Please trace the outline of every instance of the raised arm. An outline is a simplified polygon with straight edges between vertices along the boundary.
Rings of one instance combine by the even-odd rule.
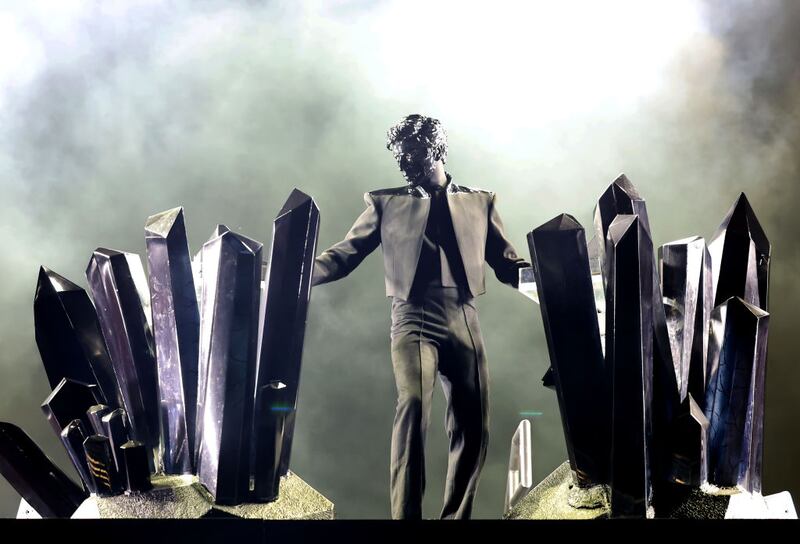
[[[312,285],[319,285],[340,279],[346,276],[356,268],[380,243],[380,215],[373,198],[369,193],[365,193],[364,198],[367,208],[356,220],[344,239],[323,252],[315,259],[314,269],[312,277]]]
[[[520,269],[532,266],[518,255],[510,241],[506,238],[502,222],[495,206],[495,195],[493,195],[489,207],[488,228],[485,255],[486,260],[493,269],[498,279],[502,282],[517,288]]]

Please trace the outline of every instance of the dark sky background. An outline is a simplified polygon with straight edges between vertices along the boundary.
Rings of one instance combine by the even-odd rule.
[[[375,2],[341,0],[330,2],[52,2],[0,3],[0,304],[0,419],[18,424],[67,472],[75,473],[38,407],[49,392],[34,339],[32,304],[38,268],[42,263],[82,285],[90,254],[98,245],[144,254],[143,224],[148,215],[183,204],[192,251],[197,251],[218,222],[268,244],[272,220],[294,186],[312,195],[321,209],[320,250],[340,239],[363,208],[362,192],[404,184],[384,143],[386,129],[407,113],[418,112],[442,119],[450,138],[448,169],[458,183],[495,190],[508,235],[523,255],[528,255],[525,233],[564,211],[589,227],[595,199],[621,171],[625,172],[647,200],[655,244],[693,235],[711,236],[740,192],[745,192],[773,245],[764,478],[765,494],[787,490],[800,497],[798,417],[798,347],[800,188],[800,3],[792,1],[568,2],[493,3]],[[347,279],[314,289],[308,322],[292,470],[332,500],[341,518],[388,518],[389,444],[395,393],[389,354],[389,302],[384,296],[381,258],[376,253]],[[486,295],[477,300],[491,373],[491,442],[473,514],[477,518],[501,516],[510,441],[523,411],[543,411],[533,422],[535,480],[540,480],[567,457],[555,397],[539,382],[549,363],[538,307],[488,274]],[[442,392],[437,391],[427,449],[428,481],[423,515],[437,517],[441,504],[447,455]],[[0,516],[14,517],[20,496],[0,478]]]

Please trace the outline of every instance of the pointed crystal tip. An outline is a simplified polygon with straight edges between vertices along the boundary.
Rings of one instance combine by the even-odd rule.
[[[145,234],[163,237],[167,237],[169,233],[179,218],[183,219],[183,207],[180,206],[149,216],[145,225]]]
[[[281,209],[278,214],[278,217],[290,212],[299,207],[305,204],[309,201],[313,201],[312,197],[296,188],[294,188]]]
[[[81,287],[64,277],[48,268],[41,266],[39,271],[38,284],[36,294],[36,298],[38,298],[42,288],[48,288],[56,293],[60,292],[75,291],[82,290]]]

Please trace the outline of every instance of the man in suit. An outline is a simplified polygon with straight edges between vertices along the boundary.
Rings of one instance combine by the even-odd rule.
[[[444,169],[447,153],[446,134],[438,120],[416,114],[408,116],[389,130],[387,148],[392,151],[408,184],[403,187],[372,191],[363,195],[367,206],[342,241],[321,253],[314,263],[313,286],[343,278],[380,244],[382,248],[387,296],[392,298],[391,355],[398,396],[392,436],[390,480],[392,518],[420,518],[425,482],[424,444],[437,372],[447,400],[446,426],[449,439],[448,469],[442,518],[469,518],[488,443],[488,379],[486,355],[473,298],[484,293],[484,261],[489,263],[499,280],[516,288],[519,268],[531,266],[519,257],[505,235],[492,192],[458,185]]]

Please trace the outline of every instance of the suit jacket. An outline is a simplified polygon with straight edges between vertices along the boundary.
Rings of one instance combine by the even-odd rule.
[[[343,240],[329,248],[316,258],[311,285],[318,285],[345,277],[369,254],[380,244],[382,248],[384,264],[386,295],[408,299],[416,272],[431,203],[430,195],[420,186],[406,186],[368,192],[363,196],[367,207],[357,219]],[[461,186],[451,181],[447,187],[446,195],[458,246],[472,297],[485,293],[484,272],[484,261],[488,262],[501,282],[517,287],[519,268],[531,266],[519,257],[504,233],[503,226],[495,206],[495,194],[489,191]]]

